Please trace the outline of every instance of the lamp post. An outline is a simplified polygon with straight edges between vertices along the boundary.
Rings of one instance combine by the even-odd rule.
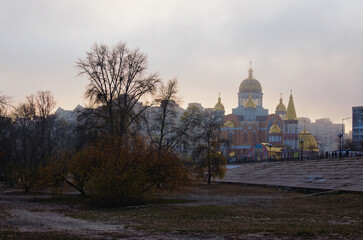
[[[301,150],[301,160],[303,160],[303,148],[304,140],[302,139],[298,142],[300,142]]]
[[[342,141],[343,133],[341,132],[342,133],[338,133],[338,135],[340,142],[340,149],[339,158],[343,157],[342,156]]]
[[[269,150],[270,159],[270,163],[271,161],[271,152],[272,144],[270,143],[268,144],[270,151]]]
[[[229,160],[231,159],[230,152],[230,136],[229,127],[228,125],[227,132],[227,152],[226,150],[227,154],[226,155],[228,156]]]
[[[342,121],[342,127],[341,134],[342,132],[341,143],[341,152],[344,151],[344,135],[345,131],[344,126],[344,120],[350,119],[353,117],[349,117],[347,118],[343,118]]]

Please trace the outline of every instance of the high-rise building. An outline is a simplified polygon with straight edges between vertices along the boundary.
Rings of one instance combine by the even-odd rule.
[[[352,127],[353,135],[352,140],[354,145],[355,144],[358,148],[362,148],[363,138],[363,106],[352,107],[352,119],[353,123]]]

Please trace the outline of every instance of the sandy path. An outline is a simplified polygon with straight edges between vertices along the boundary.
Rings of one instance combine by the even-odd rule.
[[[50,231],[63,232],[72,234],[80,236],[93,237],[101,237],[105,235],[111,235],[120,233],[127,234],[127,232],[122,225],[113,225],[100,222],[93,222],[84,220],[76,219],[55,213],[51,212],[37,212],[21,209],[12,209],[8,211],[12,217],[12,225],[17,227],[19,231],[23,232],[46,231]],[[134,234],[128,234],[133,236]]]
[[[64,210],[68,210],[71,208],[66,205],[32,202],[26,201],[34,197],[30,196],[19,195],[6,191],[0,191],[0,204],[4,216],[7,216],[0,223],[3,227],[14,228],[21,232],[57,232],[92,238],[102,238],[114,236],[135,238],[142,238],[142,234],[135,231],[125,229],[123,225],[118,225],[102,222],[90,221],[72,218],[57,212]]]

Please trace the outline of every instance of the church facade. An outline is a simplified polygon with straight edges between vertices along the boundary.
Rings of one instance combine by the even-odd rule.
[[[259,81],[253,77],[253,68],[250,67],[247,78],[242,81],[239,87],[238,98],[238,104],[236,108],[232,109],[232,114],[226,115],[224,117],[221,129],[221,138],[224,139],[223,152],[228,158],[238,159],[247,157],[259,160],[270,158],[296,157],[296,155],[299,151],[298,119],[296,113],[292,92],[290,95],[287,109],[283,102],[282,95],[273,115],[269,111],[263,107],[263,96],[262,87]],[[215,111],[224,111],[224,107],[219,97],[218,102],[215,106]]]

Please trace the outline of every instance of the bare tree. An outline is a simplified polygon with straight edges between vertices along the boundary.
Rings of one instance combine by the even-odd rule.
[[[6,95],[1,95],[0,93],[0,117],[2,117],[6,116],[8,107],[9,107],[10,97]]]
[[[40,163],[46,161],[54,151],[56,144],[55,140],[57,136],[53,133],[53,129],[55,118],[51,113],[55,105],[55,101],[53,96],[50,91],[38,91],[38,92],[27,97],[25,103],[20,103],[18,107],[15,107],[13,115],[15,120],[14,124],[16,133],[17,143],[14,147],[14,157],[18,170],[18,177],[27,191],[35,184],[37,173],[37,169]]]
[[[51,112],[54,108],[56,104],[56,102],[53,95],[52,95],[50,91],[38,91],[36,95],[35,94],[35,103],[34,100],[30,101],[29,100],[27,101],[32,102],[32,104],[36,106],[37,113],[40,118],[44,119],[48,118]],[[31,95],[31,98],[34,98],[34,96]]]
[[[182,142],[192,127],[194,122],[198,120],[198,111],[188,111],[188,113],[181,115],[181,111],[177,111],[179,107],[178,102],[180,101],[177,95],[178,92],[177,87],[177,79],[171,79],[166,84],[162,84],[159,89],[159,94],[156,99],[157,105],[149,114],[145,116],[145,121],[149,136],[152,142],[159,152],[164,149],[170,152],[178,149],[183,143]]]
[[[219,138],[220,134],[221,116],[216,112],[206,111],[202,114],[199,139],[199,143],[193,152],[193,156],[196,162],[197,170],[200,176],[207,177],[208,184],[210,184],[212,178],[216,177],[220,178],[224,177],[225,171],[226,159],[224,155],[220,152],[220,147],[222,142]]]
[[[36,136],[35,129],[35,122],[33,121],[36,115],[36,110],[34,104],[34,100],[33,96],[28,96],[26,102],[20,104],[14,108],[13,116],[15,120],[14,124],[15,126],[18,144],[14,147],[16,148],[15,153],[15,159],[18,164],[25,167],[31,166],[36,155],[35,151],[36,151],[35,147],[39,138],[34,136]]]
[[[156,100],[159,104],[160,114],[158,114],[157,119],[160,124],[160,133],[157,145],[160,150],[165,138],[172,134],[173,131],[176,126],[177,117],[177,113],[175,108],[177,107],[177,96],[176,98],[177,90],[177,81],[175,79],[168,81],[167,85],[163,85],[160,89],[160,97]]]
[[[87,55],[85,59],[78,59],[76,66],[80,70],[79,75],[86,75],[90,81],[86,91],[85,96],[94,107],[103,107],[103,113],[101,115],[110,133],[117,134],[121,137],[127,132],[130,127],[152,103],[141,105],[139,103],[142,98],[154,93],[159,82],[156,72],[146,76],[147,58],[139,49],[132,50],[128,49],[125,43],[121,42],[112,48],[102,44],[95,44]]]
[[[56,144],[52,135],[52,128],[55,121],[55,117],[50,115],[56,104],[54,97],[50,91],[39,91],[34,95],[30,95],[32,96],[27,97],[28,101],[34,108],[36,112],[37,120],[37,125],[38,129],[39,139],[40,155],[40,159],[43,160],[46,156],[50,156]]]
[[[144,117],[145,123],[147,127],[148,133],[152,142],[160,152],[163,146],[168,146],[172,133],[174,133],[176,128],[177,115],[176,108],[178,104],[177,102],[178,100],[176,95],[177,93],[177,81],[175,79],[168,81],[168,83],[160,85],[158,98],[157,96],[156,101],[157,106]]]
[[[11,118],[8,117],[8,109],[10,106],[10,99],[11,98],[6,95],[2,95],[0,91],[0,174],[4,172],[5,171],[5,167],[8,163],[10,159],[12,150],[12,147],[14,144],[13,128]]]

